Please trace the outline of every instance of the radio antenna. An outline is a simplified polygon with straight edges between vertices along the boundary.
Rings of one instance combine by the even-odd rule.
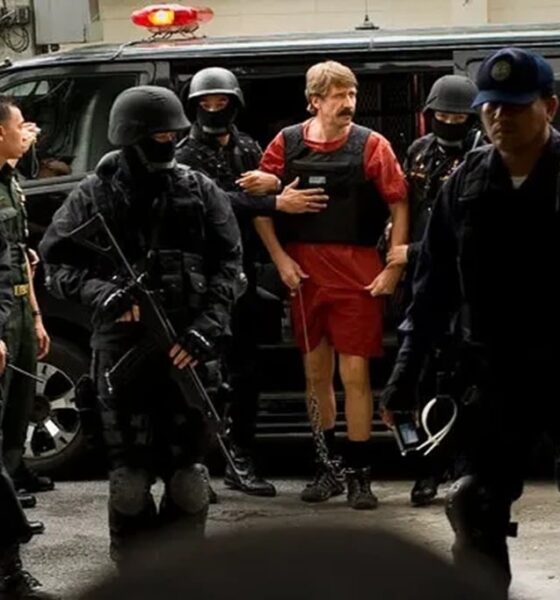
[[[365,10],[364,21],[359,25],[354,28],[357,30],[375,30],[380,28],[372,22],[369,17],[369,9],[368,0],[364,0],[365,6]]]

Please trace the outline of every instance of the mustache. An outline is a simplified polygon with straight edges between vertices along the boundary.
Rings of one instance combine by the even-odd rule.
[[[346,109],[343,109],[337,113],[337,116],[350,116],[350,117],[354,116],[355,112],[354,110],[348,108],[344,108]]]

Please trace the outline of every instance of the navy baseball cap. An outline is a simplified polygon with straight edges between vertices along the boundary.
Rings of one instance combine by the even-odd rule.
[[[512,47],[506,47],[486,57],[483,61],[477,74],[476,81],[479,91],[472,104],[473,108],[488,102],[523,105],[531,103],[539,97],[554,95],[555,91],[553,70],[549,63],[541,56],[528,50]]]

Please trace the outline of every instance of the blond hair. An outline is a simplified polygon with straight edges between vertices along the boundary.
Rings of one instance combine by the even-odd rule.
[[[328,92],[331,86],[344,87],[357,87],[357,79],[353,72],[346,66],[338,62],[329,60],[315,64],[309,68],[306,74],[306,83],[305,94],[308,104],[307,109],[312,115],[316,112],[311,103],[311,98],[314,96],[324,97]]]

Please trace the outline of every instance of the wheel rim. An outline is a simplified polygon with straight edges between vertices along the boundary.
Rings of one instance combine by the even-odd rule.
[[[75,402],[75,385],[70,376],[59,368],[49,363],[39,362],[37,366],[37,375],[45,381],[36,383],[36,396],[25,443],[25,457],[31,460],[51,458],[62,453],[72,444],[80,430],[80,418]]]

